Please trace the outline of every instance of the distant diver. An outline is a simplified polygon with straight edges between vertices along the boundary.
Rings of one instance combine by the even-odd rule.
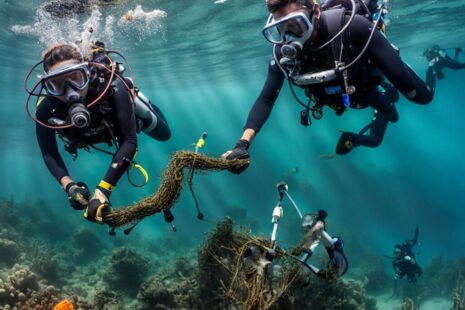
[[[389,122],[397,122],[398,116],[394,103],[398,100],[399,92],[412,102],[425,105],[433,101],[435,78],[432,68],[427,71],[426,83],[406,64],[402,60],[397,49],[387,40],[380,26],[385,14],[384,4],[374,6],[372,1],[367,2],[372,8],[376,7],[377,12],[372,12],[362,0],[346,0],[332,1],[331,5],[322,5],[310,0],[267,0],[266,4],[270,13],[263,31],[265,38],[273,44],[272,56],[268,68],[268,75],[262,91],[249,113],[242,136],[230,151],[225,152],[222,156],[229,159],[250,157],[248,150],[251,142],[270,116],[274,104],[282,88],[285,78],[289,82],[292,92],[303,109],[300,114],[300,123],[308,127],[311,123],[311,116],[320,120],[323,116],[323,108],[327,106],[334,110],[337,115],[341,115],[351,108],[356,109],[370,107],[374,108],[374,120],[358,133],[343,132],[336,147],[336,154],[345,155],[358,146],[376,147],[381,144]],[[308,104],[299,100],[293,90],[293,85],[304,89],[308,99]]]
[[[401,244],[395,245],[394,249],[393,266],[395,273],[395,279],[401,279],[406,275],[409,282],[413,283],[417,282],[418,277],[422,274],[422,270],[417,263],[415,255],[413,248],[418,245],[418,236],[419,232],[418,227],[415,231],[415,234],[413,240],[408,240]]]
[[[25,80],[25,87],[29,94],[26,105],[32,96],[37,96],[35,117],[28,111],[29,116],[36,121],[36,133],[39,146],[46,165],[51,173],[64,189],[73,208],[79,210],[86,210],[84,217],[90,221],[101,222],[104,214],[110,212],[111,206],[109,199],[120,178],[132,165],[144,173],[145,183],[149,180],[145,170],[134,161],[138,146],[137,134],[142,130],[155,140],[164,141],[169,139],[171,134],[168,124],[162,112],[145,97],[135,86],[132,78],[123,77],[124,67],[121,63],[117,63],[108,55],[116,54],[125,59],[119,52],[106,50],[104,43],[96,41],[86,60],[75,47],[67,44],[54,45],[45,53],[43,59],[30,70]],[[102,151],[112,156],[112,161],[105,175],[91,195],[86,184],[82,182],[76,182],[71,178],[59,152],[55,135],[64,141],[65,149],[76,158],[78,149]],[[27,82],[34,69],[43,63],[44,73],[31,91],[27,87]],[[116,147],[114,154],[95,145],[101,143]]]
[[[438,45],[434,45],[425,51],[423,55],[427,58],[430,67],[434,68],[436,75],[439,80],[443,79],[445,77],[443,71],[444,68],[449,68],[455,70],[465,69],[465,62],[461,63],[458,59],[460,53],[464,52],[465,50],[464,48],[453,48],[443,49]],[[453,50],[455,53],[454,59],[448,56],[446,52],[448,50]]]

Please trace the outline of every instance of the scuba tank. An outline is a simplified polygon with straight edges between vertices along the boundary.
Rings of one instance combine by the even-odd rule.
[[[134,109],[138,128],[138,132],[142,131],[151,137],[158,140],[156,133],[155,134],[158,122],[158,119],[155,106],[151,103],[149,99],[143,95],[141,91],[137,90],[136,92],[135,103]]]
[[[159,135],[157,131],[158,119],[158,115],[156,106],[152,104],[150,100],[136,87],[134,85],[132,78],[126,76],[125,79],[130,81],[131,86],[135,87],[134,107],[134,111],[136,119],[137,127],[137,132],[139,133],[142,131],[153,139],[160,140]]]

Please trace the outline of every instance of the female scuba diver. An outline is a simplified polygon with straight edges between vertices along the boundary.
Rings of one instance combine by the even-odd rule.
[[[339,116],[352,109],[374,108],[374,116],[370,123],[357,133],[351,132],[343,132],[336,147],[336,153],[340,155],[347,154],[358,146],[375,147],[380,146],[389,122],[398,122],[398,115],[394,103],[399,99],[399,91],[409,100],[415,103],[425,105],[433,100],[435,76],[431,67],[427,72],[426,83],[401,59],[398,49],[392,46],[383,32],[382,19],[385,12],[384,5],[373,5],[377,1],[349,0],[330,0],[321,6],[314,0],[267,0],[266,4],[270,14],[262,32],[266,40],[273,45],[271,58],[268,68],[268,75],[260,95],[251,109],[240,140],[228,151],[223,154],[225,159],[249,158],[249,146],[256,135],[267,121],[285,80],[289,82],[292,92],[303,109],[300,114],[300,123],[308,127],[311,123],[311,117],[318,120],[323,117],[323,107],[328,106]],[[308,103],[301,102],[294,93],[293,86],[303,88],[308,98]],[[377,12],[371,12],[369,7],[376,8]]]
[[[34,66],[26,77],[25,86],[29,94],[27,104],[32,96],[38,96],[35,118],[28,112],[31,118],[35,120],[37,140],[45,163],[49,170],[66,192],[71,206],[77,210],[86,210],[84,217],[90,221],[101,222],[104,214],[111,211],[110,196],[118,181],[131,164],[137,166],[133,160],[137,151],[138,144],[137,135],[141,130],[156,140],[165,141],[169,139],[171,134],[166,120],[161,111],[143,96],[133,83],[133,79],[121,77],[125,68],[108,56],[111,52],[126,58],[119,53],[105,50],[103,42],[96,42],[92,54],[87,61],[75,47],[65,44],[52,46],[44,55],[43,60]],[[76,158],[78,149],[90,150],[91,148],[113,155],[111,163],[104,177],[91,195],[86,184],[82,182],[75,182],[71,177],[59,152],[55,136],[56,135],[64,141],[65,149]],[[27,89],[27,81],[33,70],[42,63],[45,73],[31,91]],[[110,146],[116,145],[116,153],[102,150],[94,144],[106,143]],[[145,171],[139,166],[144,175],[148,181]],[[39,93],[33,92],[41,85]],[[41,93],[44,88],[47,94]]]

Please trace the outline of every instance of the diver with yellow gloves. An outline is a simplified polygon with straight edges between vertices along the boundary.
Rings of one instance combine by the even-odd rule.
[[[323,118],[323,107],[328,106],[339,116],[353,109],[373,108],[374,116],[370,123],[358,133],[343,132],[336,147],[336,154],[345,155],[358,146],[376,147],[381,144],[389,122],[397,122],[398,116],[394,103],[398,100],[399,92],[412,102],[424,105],[432,101],[434,95],[435,77],[432,67],[427,69],[426,83],[401,59],[399,52],[387,39],[383,31],[383,18],[385,14],[385,3],[377,5],[376,1],[348,0],[330,0],[320,6],[315,0],[267,0],[266,4],[270,14],[262,32],[267,41],[273,44],[272,55],[268,68],[268,75],[261,93],[250,111],[242,136],[232,149],[223,154],[224,159],[249,158],[248,148],[253,139],[268,119],[285,80],[289,82],[293,94],[303,109],[300,114],[301,125],[310,126],[312,117],[317,120]],[[293,86],[304,89],[309,103],[301,102],[294,92]]]
[[[148,100],[135,86],[132,78],[122,76],[125,69],[122,63],[115,62],[109,55],[114,52],[126,61],[123,55],[115,51],[107,51],[103,43],[97,41],[88,56],[84,57],[74,46],[66,44],[55,45],[45,52],[43,59],[30,70],[25,80],[25,87],[29,95],[26,106],[32,96],[37,96],[37,100],[35,117],[28,111],[29,116],[36,121],[36,135],[46,166],[66,192],[71,206],[78,210],[85,210],[85,218],[91,221],[101,222],[103,215],[111,210],[110,196],[120,178],[132,165],[140,170],[148,182],[148,176],[141,166],[134,162],[138,144],[137,134],[142,130],[156,140],[165,141],[169,139],[171,134],[166,119],[159,109]],[[63,140],[66,150],[76,158],[78,149],[89,151],[93,149],[112,155],[112,161],[105,175],[92,194],[84,182],[75,182],[71,177],[58,150],[56,135]],[[45,72],[35,86],[29,91],[27,84],[28,78],[41,63]],[[117,148],[114,153],[98,148],[97,143],[104,143]]]

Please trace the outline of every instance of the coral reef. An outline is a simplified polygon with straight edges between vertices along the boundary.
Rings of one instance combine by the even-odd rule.
[[[96,291],[94,298],[93,305],[93,310],[124,310],[124,308],[118,294],[116,292],[108,291],[105,290],[99,287]]]
[[[103,276],[103,280],[107,283],[112,290],[120,290],[132,296],[136,296],[140,285],[141,285],[144,279],[147,275],[150,268],[149,261],[131,249],[123,247],[114,250],[110,258],[110,264]]]
[[[87,263],[92,261],[99,257],[101,253],[106,247],[102,240],[100,236],[96,234],[95,230],[87,229],[79,229],[72,234],[71,239],[71,243],[74,249],[78,253],[74,253],[73,258],[76,262]]]
[[[0,310],[50,310],[64,298],[60,294],[60,290],[52,285],[40,285],[37,277],[27,266],[18,264],[13,266],[10,273],[7,277],[6,281],[0,280]],[[79,300],[77,297],[73,296],[70,298],[76,310],[94,310],[91,305]]]
[[[453,309],[451,310],[465,310],[465,284],[460,288],[458,288],[454,290],[453,297],[453,303],[454,301]]]
[[[9,267],[11,267],[17,260],[20,255],[20,251],[19,247],[17,243],[11,240],[0,238],[0,264],[4,264]]]
[[[52,251],[45,248],[40,242],[34,241],[31,246],[27,251],[31,269],[39,276],[50,283],[56,285],[64,285],[64,272],[58,261],[54,256]]]

